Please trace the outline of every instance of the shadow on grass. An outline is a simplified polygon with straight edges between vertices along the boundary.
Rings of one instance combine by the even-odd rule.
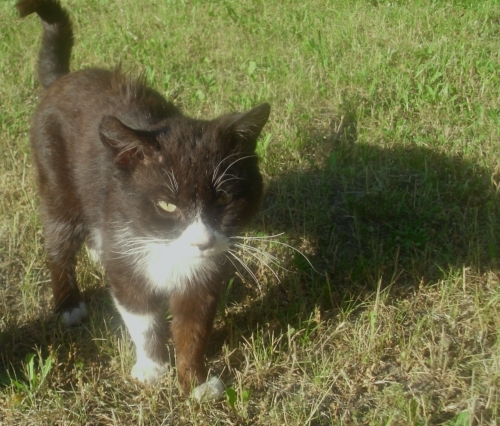
[[[267,235],[284,233],[288,243],[304,251],[319,274],[314,271],[301,256],[292,254],[286,266],[296,273],[286,273],[280,284],[269,286],[264,300],[259,300],[232,319],[250,334],[253,329],[251,323],[271,327],[277,332],[286,332],[288,325],[297,328],[318,309],[323,314],[333,316],[340,311],[355,311],[362,308],[363,302],[379,288],[388,288],[394,297],[411,297],[419,286],[449,277],[450,271],[466,267],[478,272],[496,266],[500,251],[500,202],[491,172],[476,163],[422,146],[396,146],[384,148],[357,141],[355,122],[349,121],[342,132],[333,132],[313,137],[302,149],[302,161],[308,165],[305,170],[284,172],[270,179],[264,201],[263,210],[257,222],[257,230]]]
[[[68,328],[61,324],[60,317],[47,310],[47,314],[20,326],[15,321],[11,324],[6,324],[0,335],[0,387],[17,382],[24,383],[27,379],[26,369],[27,359],[34,354],[37,363],[39,359],[45,360],[52,356],[62,367],[57,371],[69,373],[78,364],[88,366],[109,360],[98,347],[110,335],[121,335],[124,328],[120,328],[120,321],[111,301],[109,294],[105,287],[97,285],[82,292],[87,304],[90,317],[79,326]],[[72,383],[67,383],[70,389]]]

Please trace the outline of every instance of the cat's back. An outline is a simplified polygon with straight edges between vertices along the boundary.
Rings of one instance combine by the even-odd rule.
[[[71,73],[60,78],[43,92],[40,103],[34,115],[31,130],[31,141],[33,158],[38,174],[39,185],[53,189],[65,186],[72,186],[74,191],[78,181],[84,178],[82,171],[92,168],[97,180],[105,174],[107,153],[99,138],[98,127],[102,117],[116,109],[116,102],[109,90],[111,75],[109,71],[93,69]],[[96,164],[95,159],[101,160]]]
[[[94,140],[98,135],[98,127],[103,117],[107,115],[113,115],[134,129],[147,130],[163,119],[179,113],[176,107],[167,101],[157,92],[147,86],[142,78],[134,78],[118,69],[113,70],[95,69],[85,69],[68,74],[60,78],[45,91],[34,117],[34,125],[38,128],[58,122],[67,135],[68,142],[74,137],[78,136],[80,143],[89,142],[85,136]]]
[[[43,92],[36,114],[52,113],[59,112],[65,114],[66,118],[72,118],[71,113],[76,110],[86,112],[89,116],[93,113],[103,112],[110,108],[109,102],[116,98],[116,94],[111,90],[112,72],[104,69],[85,69],[65,75],[57,80]],[[91,105],[93,108],[87,110]]]
[[[82,149],[85,145],[94,150],[101,151],[98,135],[98,127],[103,116],[113,114],[118,108],[119,98],[111,88],[112,73],[106,70],[96,69],[88,69],[68,74],[60,78],[43,92],[40,103],[33,117],[32,134],[32,143],[35,153],[46,150],[63,149],[62,144],[65,151],[73,145],[78,144]]]

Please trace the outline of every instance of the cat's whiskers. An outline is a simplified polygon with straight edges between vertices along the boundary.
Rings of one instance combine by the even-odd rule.
[[[242,178],[240,178],[234,175],[230,174],[226,174],[222,176],[226,177],[227,178],[223,180],[218,183],[215,188],[217,191],[221,190],[221,186],[225,183],[234,180],[242,180]]]
[[[226,253],[225,254],[226,258],[231,259],[226,254],[230,254],[234,259],[240,263],[243,267],[250,275],[253,279],[257,285],[260,291],[262,291],[262,287],[259,281],[255,275],[246,263],[238,256],[234,250],[228,249]],[[232,261],[231,263],[236,267]]]
[[[286,243],[279,241],[271,239],[276,238],[284,234],[285,233],[281,233],[275,235],[258,237],[238,236],[233,236],[229,238],[233,239],[242,240],[246,240],[250,241],[255,240],[263,242],[277,244],[291,249],[302,256],[306,260],[309,265],[316,273],[320,274],[320,272],[316,270],[308,258],[304,253],[292,246]]]
[[[231,258],[226,254],[228,253],[223,253],[224,257],[231,263],[237,272],[241,275],[239,269],[235,264]]]
[[[175,192],[172,186],[165,182],[162,184],[168,189],[169,189],[172,194],[175,194]]]
[[[176,191],[177,192],[179,188],[178,183],[176,179],[172,168],[169,175],[169,176]]]
[[[258,261],[258,263],[264,266],[271,271],[271,272],[280,283],[281,281],[277,274],[270,266],[267,262],[260,257],[256,255],[253,251],[257,252],[263,256],[267,259],[269,258],[265,255],[267,255],[271,257],[273,256],[269,255],[268,254],[257,249],[251,250],[243,245],[236,244],[235,246],[245,251],[251,256]],[[271,259],[271,262],[280,267],[279,263],[276,261]],[[251,248],[253,249],[253,247],[249,247]]]
[[[112,251],[112,252],[121,256],[118,257],[123,257],[144,254],[145,257],[148,253],[146,246],[153,244],[160,244],[165,245],[172,241],[171,239],[163,239],[151,237],[149,238],[134,238],[127,240],[121,242],[123,248],[119,251]]]
[[[257,261],[256,263],[262,265],[271,271],[271,272],[280,283],[281,281],[275,270],[271,267],[270,263],[287,272],[293,272],[281,266],[279,259],[275,256],[265,251],[253,246],[243,243],[233,243],[233,246],[244,252]],[[227,250],[246,270],[261,289],[261,285],[256,276],[250,268],[240,257],[237,257],[235,250]],[[266,242],[277,242],[269,239],[282,235],[282,234],[264,237],[229,237],[234,239],[251,240],[260,240]],[[238,269],[232,260],[226,255],[233,265]]]
[[[166,174],[169,180],[169,183],[165,182],[163,183],[172,193],[174,197],[177,196],[178,192],[178,184],[173,171],[172,168],[170,171],[166,170],[165,171]]]
[[[264,240],[272,238],[276,238],[281,236],[285,234],[284,232],[278,234],[266,236],[231,236],[230,238],[234,239],[253,240]]]
[[[267,261],[286,271],[291,272],[281,266],[279,259],[275,256],[274,256],[269,253],[252,246],[245,244],[235,243],[237,244],[233,244],[234,246],[239,248],[252,254],[256,253],[261,256],[266,260],[264,260],[261,258],[258,259],[262,262]],[[266,266],[268,266],[267,263]]]
[[[227,171],[236,163],[245,159],[251,158],[254,157],[258,157],[255,155],[248,155],[250,156],[246,156],[239,158],[231,163],[217,179],[213,183],[215,187],[217,187],[226,174]],[[226,157],[227,158],[230,156]]]
[[[217,177],[219,169],[222,163],[229,158],[234,156],[236,155],[240,155],[240,153],[234,153],[232,154],[231,154],[222,159],[215,168],[213,174],[212,179],[212,183],[215,183],[215,181]]]

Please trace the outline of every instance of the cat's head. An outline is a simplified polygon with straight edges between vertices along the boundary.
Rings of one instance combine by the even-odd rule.
[[[123,221],[127,226],[131,238],[153,241],[162,244],[170,257],[174,256],[185,261],[217,256],[229,247],[229,239],[249,223],[260,207],[263,185],[255,152],[257,139],[269,116],[270,106],[265,103],[245,112],[225,115],[210,121],[190,119],[179,114],[164,120],[153,128],[138,130],[124,123],[126,119],[109,116],[104,117],[99,130],[102,142],[109,148],[114,162],[116,189],[113,199]]]

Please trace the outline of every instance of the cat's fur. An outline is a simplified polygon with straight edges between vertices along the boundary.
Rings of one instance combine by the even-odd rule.
[[[140,79],[133,80],[119,70],[87,69],[69,73],[69,63],[73,40],[72,26],[68,15],[57,0],[20,0],[16,6],[22,17],[36,12],[41,18],[44,30],[38,65],[39,79],[45,89],[31,126],[32,153],[37,175],[45,242],[53,289],[55,307],[67,325],[78,324],[86,315],[86,309],[77,286],[75,272],[76,254],[84,241],[103,264],[114,300],[136,346],[137,360],[131,374],[143,382],[155,382],[166,369],[168,358],[166,343],[167,329],[165,307],[167,303],[172,316],[171,331],[176,353],[179,382],[184,391],[206,382],[207,376],[204,355],[228,265],[224,254],[231,246],[231,238],[249,222],[258,210],[262,195],[262,182],[255,153],[256,141],[269,115],[270,105],[263,104],[247,112],[225,115],[210,121],[188,118]]]

